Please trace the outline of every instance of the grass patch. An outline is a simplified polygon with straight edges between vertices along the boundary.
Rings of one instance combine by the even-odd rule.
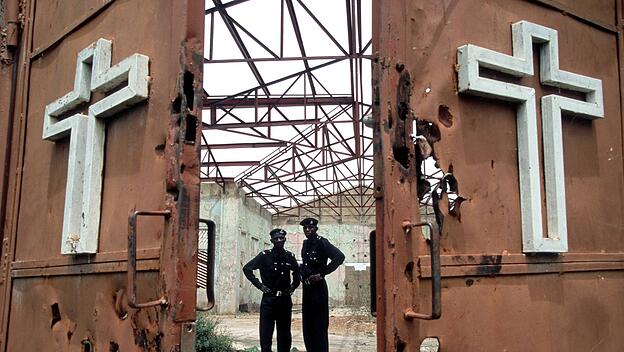
[[[210,316],[198,315],[196,322],[196,352],[233,352],[234,350],[232,346],[233,338],[218,327],[219,323],[218,319]]]

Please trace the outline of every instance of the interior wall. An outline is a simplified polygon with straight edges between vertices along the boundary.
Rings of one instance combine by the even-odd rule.
[[[215,311],[219,314],[232,314],[238,312],[240,306],[249,309],[255,309],[259,304],[261,296],[260,292],[247,281],[242,272],[242,266],[262,250],[272,247],[268,235],[271,228],[271,214],[251,199],[247,199],[237,186],[233,183],[227,183],[223,189],[217,184],[204,183],[201,187],[200,217],[214,221],[216,225],[215,230],[215,270],[216,302]]]

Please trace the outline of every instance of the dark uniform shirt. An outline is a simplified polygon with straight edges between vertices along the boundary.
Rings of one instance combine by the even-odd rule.
[[[300,270],[294,254],[286,250],[280,254],[272,249],[260,252],[255,258],[250,261],[243,267],[243,271],[248,280],[256,287],[260,289],[263,284],[274,291],[286,291],[291,289],[291,281],[290,272],[292,272],[292,289],[294,290],[300,284]],[[262,282],[252,273],[255,269],[260,269],[260,275]]]
[[[318,274],[324,277],[334,271],[340,265],[344,262],[345,257],[343,253],[326,239],[318,235],[313,238],[304,240],[301,255],[302,255],[303,265],[301,270],[303,279],[305,279],[311,275]],[[329,258],[331,261],[328,266],[327,261]]]

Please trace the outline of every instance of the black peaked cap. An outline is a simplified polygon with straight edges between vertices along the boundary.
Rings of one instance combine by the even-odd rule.
[[[281,235],[286,236],[286,231],[280,228],[277,228],[270,231],[270,233],[271,238],[272,238],[277,235]]]
[[[300,223],[301,226],[317,226],[318,222],[318,220],[314,218],[304,218]]]

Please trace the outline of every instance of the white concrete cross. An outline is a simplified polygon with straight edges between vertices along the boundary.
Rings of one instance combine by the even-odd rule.
[[[561,117],[561,112],[565,111],[589,119],[604,118],[602,83],[601,80],[569,72],[559,69],[558,44],[558,35],[556,30],[525,21],[512,24],[513,56],[504,54],[470,44],[458,47],[458,92],[518,103],[517,116],[518,153],[523,245],[523,252],[568,252]],[[479,76],[481,67],[518,77],[533,76],[533,43],[540,44],[540,80],[542,84],[585,93],[584,101],[569,98],[554,94],[541,97],[544,163],[547,221],[547,236],[543,236],[540,188],[540,178],[535,89]]]
[[[78,53],[73,91],[70,92],[46,106],[43,124],[43,140],[57,141],[69,136],[70,140],[61,250],[62,254],[94,253],[97,251],[100,219],[102,178],[105,138],[105,119],[136,103],[148,99],[149,57],[139,54],[133,54],[111,68],[111,40],[100,39]],[[127,82],[127,85],[88,107],[88,115],[77,113],[59,121],[61,116],[90,101],[91,92],[107,93]]]

